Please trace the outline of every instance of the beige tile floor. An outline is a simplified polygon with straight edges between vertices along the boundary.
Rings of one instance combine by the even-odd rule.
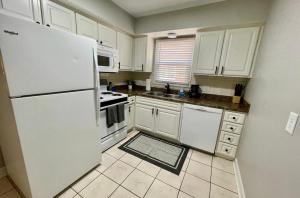
[[[145,161],[116,148],[138,132],[131,132],[127,138],[115,146],[103,153],[103,163],[63,193],[59,198],[137,198],[141,197],[150,198],[231,198],[238,198],[236,181],[232,162],[216,157],[211,156],[192,149],[189,152],[180,174],[176,175]],[[20,197],[6,178],[0,179],[0,198],[18,198]]]

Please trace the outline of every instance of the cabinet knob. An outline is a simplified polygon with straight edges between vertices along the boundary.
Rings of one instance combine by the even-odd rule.
[[[231,138],[230,137],[226,138],[230,141],[231,141]]]
[[[50,25],[48,24],[45,25],[48,27],[50,27]]]
[[[235,128],[231,127],[229,128],[232,130]]]
[[[228,149],[225,149],[226,152],[228,152]]]
[[[104,42],[100,41],[100,45],[101,44]]]
[[[236,118],[237,117],[233,117],[231,118],[235,120]]]
[[[38,24],[40,24],[40,22],[38,21],[35,22]]]

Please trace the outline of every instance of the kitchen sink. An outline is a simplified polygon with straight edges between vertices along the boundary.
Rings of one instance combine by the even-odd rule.
[[[162,92],[147,92],[144,94],[149,95],[156,96],[170,98],[174,99],[178,99],[180,97],[176,94],[169,94]]]

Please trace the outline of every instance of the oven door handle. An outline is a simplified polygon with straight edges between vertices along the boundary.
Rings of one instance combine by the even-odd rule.
[[[128,101],[124,101],[124,102],[117,103],[103,107],[104,108],[100,108],[100,111],[102,111],[108,108],[116,105],[125,104],[129,104],[129,102]]]

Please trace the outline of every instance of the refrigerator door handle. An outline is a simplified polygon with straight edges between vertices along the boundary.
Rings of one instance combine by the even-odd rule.
[[[97,47],[94,47],[93,50],[93,60],[95,76],[95,93],[96,101],[95,99],[96,103],[96,125],[99,126],[100,124],[100,92],[99,87],[100,83],[99,80],[99,76],[97,62]]]

